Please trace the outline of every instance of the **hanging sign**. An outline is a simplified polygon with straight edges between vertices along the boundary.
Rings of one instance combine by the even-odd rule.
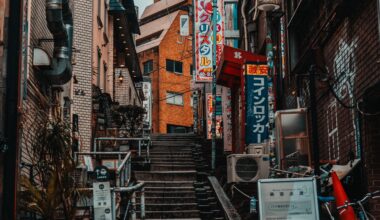
[[[245,95],[246,93],[246,144],[261,143],[269,137],[268,126],[269,121],[268,108],[268,66],[259,64],[246,64],[245,68],[246,72],[245,78],[246,82]]]
[[[222,99],[221,95],[217,95],[216,98],[216,138],[222,138],[223,131],[222,113]],[[207,114],[207,139],[212,139],[212,129],[211,131],[212,125],[213,106],[212,99],[212,94],[208,93],[206,94],[207,100],[206,106]]]
[[[107,167],[105,166],[97,166],[97,168],[96,166],[94,170],[96,177],[95,175],[96,180],[101,181],[107,181],[109,178],[109,171]]]
[[[212,10],[213,12],[212,0],[195,0],[194,8],[195,14],[195,43],[196,49],[195,53],[196,63],[196,73],[195,78],[196,82],[212,82],[213,64],[213,49]],[[222,48],[224,43],[224,0],[218,0],[218,10],[216,18],[217,22],[216,26],[217,32],[216,38],[217,48],[217,65],[222,52]]]

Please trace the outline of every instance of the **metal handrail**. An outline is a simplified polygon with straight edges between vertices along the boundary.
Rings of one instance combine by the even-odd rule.
[[[116,172],[116,185],[117,187],[121,187],[129,184],[129,183],[131,176],[131,152],[129,151],[127,152],[75,152],[74,155],[74,160],[76,161],[78,160],[78,156],[83,155],[81,156],[92,155],[90,156],[99,155],[117,155],[118,157],[118,166]],[[122,155],[126,155],[122,161],[121,159]]]
[[[241,218],[234,206],[232,204],[228,197],[221,186],[220,185],[216,177],[214,176],[209,176],[208,179],[219,203],[225,215],[226,219],[231,220],[241,220]]]
[[[147,156],[149,157],[149,149],[151,144],[151,140],[150,137],[137,137],[133,138],[115,137],[96,137],[98,138],[94,138],[94,141],[93,152],[97,152],[98,146],[98,141],[99,143],[99,149],[101,146],[101,141],[137,141],[139,142],[138,147],[138,156],[141,156],[141,148],[143,144],[146,145]]]
[[[128,193],[132,192],[132,194],[131,198],[128,203],[131,203],[132,207],[132,212],[131,216],[132,220],[136,220],[137,219],[135,209],[136,211],[136,192],[140,192],[140,210],[141,214],[140,217],[141,219],[145,219],[145,192],[144,187],[145,183],[144,182],[140,182],[135,185],[127,187],[112,187],[110,188],[112,195],[112,212],[114,217],[116,214],[116,208],[115,210],[116,204],[116,192],[123,192]],[[79,188],[78,191],[93,191],[93,188]],[[128,215],[129,209],[129,205],[128,205],[124,216],[124,220],[125,220]]]

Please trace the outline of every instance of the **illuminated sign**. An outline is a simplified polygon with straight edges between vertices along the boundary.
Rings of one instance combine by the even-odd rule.
[[[212,22],[212,13],[213,9],[212,4],[212,0],[195,0],[195,43],[196,49],[195,53],[196,61],[196,71],[195,78],[196,82],[212,82],[213,64],[213,52],[212,54],[213,46],[213,42],[212,35],[213,37]],[[217,22],[216,27],[217,35],[216,39],[217,45],[217,60],[218,62],[222,52],[222,48],[224,43],[224,0],[218,0],[218,12],[216,18]]]

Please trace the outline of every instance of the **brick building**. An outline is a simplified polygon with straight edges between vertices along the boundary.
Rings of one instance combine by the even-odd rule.
[[[190,86],[192,67],[192,38],[189,36],[185,37],[179,35],[180,27],[180,16],[189,14],[188,10],[192,0],[186,0],[160,1],[156,0],[155,3],[147,7],[143,13],[140,21],[141,35],[137,37],[137,51],[139,56],[140,64],[144,76],[149,76],[152,86],[152,129],[154,133],[172,133],[178,128],[189,131],[193,123],[193,114],[191,104],[191,98],[192,92]],[[193,27],[191,21],[189,27]]]
[[[380,119],[379,110],[379,91],[378,87],[380,82],[379,65],[379,44],[378,1],[373,0],[353,1],[308,1],[287,0],[285,6],[288,37],[289,71],[284,80],[284,95],[282,99],[282,108],[297,108],[297,95],[300,107],[310,107],[310,82],[306,76],[311,72],[316,74],[316,108],[320,161],[335,161],[339,164],[346,164],[351,158],[361,158],[361,164],[352,174],[352,180],[346,185],[348,194],[352,200],[366,192],[372,192],[380,189],[380,173],[378,157],[380,156],[378,133]],[[380,218],[380,201],[370,201],[370,211],[376,218]],[[312,64],[315,68],[311,69]]]

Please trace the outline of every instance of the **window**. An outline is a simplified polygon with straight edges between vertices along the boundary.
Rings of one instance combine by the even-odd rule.
[[[181,94],[176,93],[172,92],[167,92],[166,97],[166,102],[169,104],[179,105],[183,105],[183,95]]]
[[[194,72],[193,66],[194,65],[190,64],[190,75],[193,75],[193,70]]]
[[[153,60],[149,60],[143,63],[144,70],[144,74],[146,75],[152,72],[153,70]]]
[[[175,61],[167,59],[166,62],[166,70],[170,72],[178,73],[182,74],[183,72],[183,63],[178,61]]]

